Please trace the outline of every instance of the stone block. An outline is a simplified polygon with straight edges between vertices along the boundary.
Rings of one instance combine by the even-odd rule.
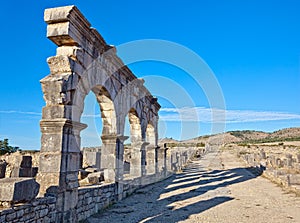
[[[37,174],[38,169],[37,167],[31,168],[14,167],[12,170],[11,175],[11,177],[35,177]]]
[[[39,185],[34,179],[30,178],[3,178],[5,179],[0,179],[0,201],[7,201],[12,203],[25,202],[29,201],[33,199],[38,195],[39,189]]]
[[[260,150],[260,159],[266,159],[266,154],[264,150]]]
[[[86,178],[90,172],[89,172],[85,170],[80,169],[78,175],[78,179],[81,180]]]
[[[292,185],[300,185],[300,174],[293,174],[289,175],[289,184]]]
[[[93,167],[100,168],[101,164],[100,165],[101,158],[101,154],[100,149],[96,150],[98,148],[93,148],[95,150],[92,150],[92,148],[89,148],[83,150],[83,162],[85,166],[89,166]]]
[[[20,166],[22,168],[31,168],[32,166],[32,157],[30,156],[22,156],[22,160]]]
[[[300,154],[295,155],[297,156],[297,162],[300,163]]]
[[[0,178],[5,178],[5,175],[7,163],[4,161],[0,161]]]
[[[97,184],[101,182],[102,181],[104,181],[104,172],[97,172],[89,174],[87,178],[88,178],[88,182],[91,184]]]

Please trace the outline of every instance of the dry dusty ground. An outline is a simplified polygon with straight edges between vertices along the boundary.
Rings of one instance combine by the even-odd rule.
[[[139,190],[133,195],[115,205],[101,213],[95,215],[86,221],[91,223],[100,222],[124,222],[128,223],[141,222],[165,222],[169,223],[178,222],[233,223],[237,222],[258,223],[277,223],[300,222],[300,197],[297,197],[293,194],[288,194],[274,184],[263,178],[255,176],[245,168],[244,164],[229,151],[221,151],[216,150],[206,154],[204,158],[192,162],[182,173],[175,175],[164,181],[144,188]]]

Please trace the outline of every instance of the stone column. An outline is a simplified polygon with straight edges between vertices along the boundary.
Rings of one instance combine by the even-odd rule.
[[[171,172],[172,170],[172,152],[169,148],[165,147],[166,149],[166,171],[167,171]]]
[[[101,169],[104,169],[104,177],[106,182],[115,182],[118,177],[117,173],[119,170],[119,161],[117,160],[121,159],[123,162],[123,157],[119,157],[121,152],[123,156],[123,152],[124,148],[122,144],[120,147],[120,140],[119,140],[117,135],[115,134],[111,134],[107,135],[102,135],[101,137],[103,145],[102,144],[101,159]]]
[[[163,173],[166,167],[166,148],[156,147],[156,174],[160,175],[161,173],[165,174]]]
[[[117,138],[117,143],[116,148],[117,146],[116,155],[116,159],[117,157],[116,164],[116,176],[115,180],[116,184],[116,192],[115,192],[117,201],[118,200],[121,200],[123,197],[123,189],[124,181],[123,183],[124,175],[124,141],[125,141],[130,137],[126,136],[118,135]]]
[[[287,162],[287,167],[290,168],[293,166],[293,162],[292,155],[290,154],[286,154]]]
[[[130,176],[135,177],[141,177],[141,176],[146,174],[146,147],[148,144],[149,143],[142,141],[138,141],[140,142],[135,142],[132,144],[131,157],[130,172]]]
[[[4,161],[0,160],[0,178],[5,178],[5,175],[7,163]]]
[[[56,196],[57,200],[56,207],[58,211],[57,216],[57,221],[64,222],[73,221],[77,220],[75,209],[78,198],[78,173],[80,162],[80,131],[87,127],[85,126],[87,125],[66,119],[56,119],[48,120],[42,119],[40,123],[42,135],[41,140],[41,147],[39,167],[39,173],[36,180],[40,183],[40,195],[44,194],[54,196]]]
[[[260,159],[264,159],[262,160],[266,159],[266,154],[264,150],[262,150],[264,149],[260,150],[259,154],[260,152]]]
[[[296,159],[299,164],[300,162],[300,154],[299,152],[296,156]]]
[[[156,167],[155,156],[156,147],[151,145],[146,147],[146,174],[148,175],[155,174]]]

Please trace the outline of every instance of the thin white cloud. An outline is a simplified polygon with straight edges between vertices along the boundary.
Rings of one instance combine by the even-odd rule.
[[[176,122],[180,121],[185,122],[205,122],[203,123],[224,122],[225,119],[227,123],[240,123],[255,122],[268,121],[291,120],[300,120],[300,114],[289,113],[272,111],[264,111],[242,110],[231,110],[213,109],[202,107],[184,107],[182,108],[161,108],[160,113],[160,119],[164,121],[169,121]]]
[[[175,122],[194,122],[213,123],[224,122],[225,119],[227,123],[240,123],[255,122],[268,121],[291,120],[300,120],[300,114],[272,111],[264,111],[242,110],[230,110],[214,109],[202,107],[184,107],[182,108],[161,108],[159,113],[160,119],[164,121]],[[0,114],[16,114],[37,116],[41,116],[43,114],[36,112],[26,111],[6,110],[8,111],[2,110],[4,111],[0,111]],[[83,114],[82,117],[85,118],[100,118],[102,114]]]
[[[18,114],[31,115],[40,116],[43,114],[36,112],[24,111],[8,110],[9,111],[2,110],[4,111],[0,111],[0,113],[5,114]]]
[[[101,114],[82,114],[82,117],[85,118],[101,118]]]
[[[43,114],[38,112],[25,111],[9,110],[2,110],[1,112],[0,110],[0,114],[16,114],[27,115],[40,116]],[[87,118],[98,118],[102,116],[99,114],[83,114],[82,117]]]

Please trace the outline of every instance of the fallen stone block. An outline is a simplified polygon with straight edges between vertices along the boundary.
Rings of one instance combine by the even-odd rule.
[[[31,200],[35,198],[38,194],[40,185],[32,178],[3,178],[5,179],[0,179],[0,201],[6,201],[12,203],[26,202]]]
[[[293,174],[289,175],[289,184],[292,185],[300,185],[300,174]]]
[[[80,186],[95,184],[99,184],[100,182],[104,181],[104,172],[102,171],[100,172],[89,173],[89,175],[85,178],[79,181]]]
[[[11,175],[12,178],[21,177],[35,177],[37,175],[38,169],[37,167],[31,168],[14,167],[12,170]]]
[[[90,173],[97,172],[100,170],[98,168],[88,167],[84,169],[85,171]]]
[[[102,181],[104,181],[104,172],[94,172],[96,173],[92,173],[87,176],[88,180],[89,183],[92,184],[97,184],[101,182]]]
[[[85,170],[80,169],[78,173],[78,180],[80,180],[85,179],[88,175],[89,174],[91,173]]]

